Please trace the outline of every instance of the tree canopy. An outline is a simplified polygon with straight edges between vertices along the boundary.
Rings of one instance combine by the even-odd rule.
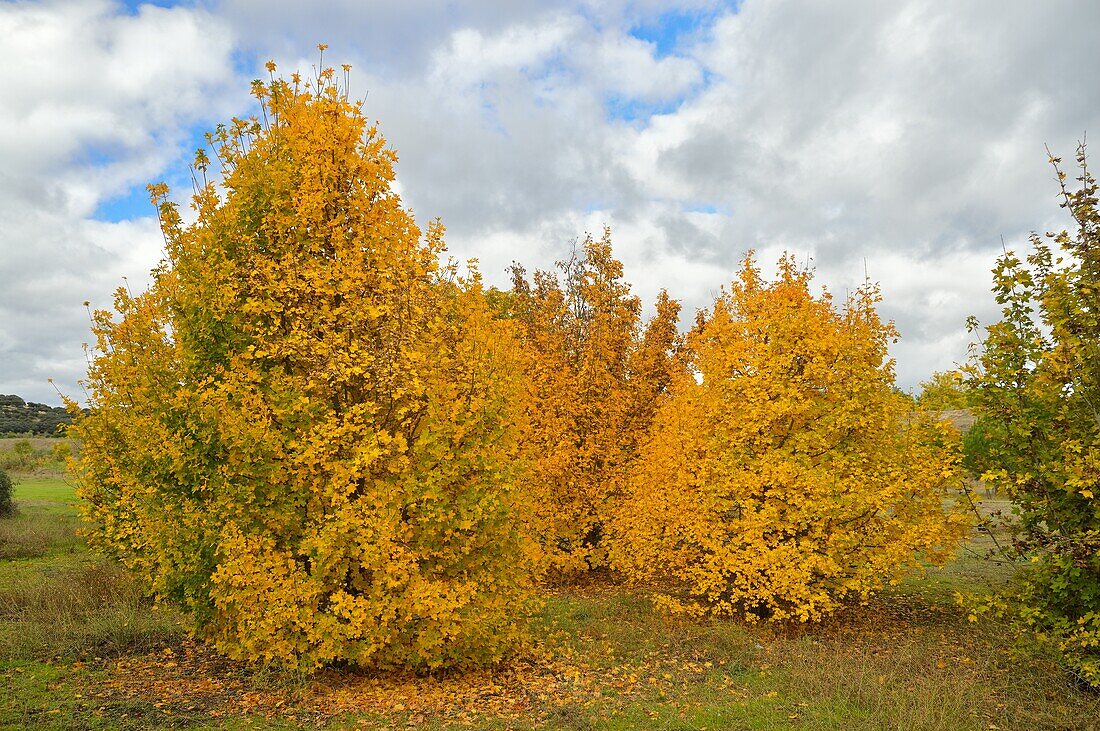
[[[957,505],[960,454],[950,432],[927,416],[911,416],[905,399],[893,389],[894,373],[886,348],[897,332],[877,317],[878,288],[868,283],[837,309],[828,293],[812,295],[810,272],[798,269],[790,256],[780,260],[776,281],[765,280],[750,254],[739,276],[687,336],[684,351],[686,367],[675,372],[667,397],[659,404],[652,433],[630,475],[629,494],[617,523],[614,563],[636,580],[671,579],[682,589],[664,598],[670,606],[692,612],[758,618],[815,620],[835,610],[845,599],[865,597],[923,559],[942,564],[966,533],[969,518]]]
[[[981,336],[967,373],[983,429],[982,464],[986,469],[985,478],[1015,502],[1017,513],[1015,549],[1032,562],[1014,593],[1011,611],[1055,644],[1081,679],[1100,686],[1100,212],[1096,187],[1083,144],[1077,152],[1078,186],[1072,187],[1057,158],[1051,158],[1061,187],[1062,205],[1072,217],[1075,229],[1031,236],[1031,252],[1024,258],[1009,250],[996,262],[993,290],[1002,309],[1001,320],[983,329],[972,317],[971,330]]]
[[[54,407],[44,404],[25,401],[17,395],[0,395],[0,434],[36,435],[45,436],[58,436],[62,428],[70,423],[72,418],[66,407]]]
[[[164,185],[151,186],[168,252],[147,293],[115,292],[115,312],[94,312],[95,354],[88,376],[90,410],[73,429],[83,441],[77,479],[95,544],[119,556],[157,596],[188,609],[197,629],[229,655],[309,668],[332,662],[425,669],[493,662],[522,641],[532,575],[527,544],[516,510],[515,408],[519,401],[517,346],[508,323],[491,317],[476,271],[465,277],[439,261],[444,248],[441,224],[420,230],[393,190],[395,154],[327,70],[311,81],[275,79],[252,86],[261,108],[260,118],[238,119],[209,136],[215,162],[202,150],[196,158],[195,222],[185,226]],[[205,177],[215,163],[223,176],[219,184]]]

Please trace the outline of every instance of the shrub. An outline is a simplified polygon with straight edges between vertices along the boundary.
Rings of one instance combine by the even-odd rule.
[[[963,454],[963,465],[967,472],[972,478],[979,479],[987,472],[995,467],[991,457],[991,443],[996,438],[996,425],[984,418],[977,418],[974,423],[962,436]]]
[[[1030,560],[1015,590],[996,602],[1061,651],[1069,667],[1085,682],[1100,687],[1100,401],[1100,208],[1097,203],[1097,184],[1087,168],[1084,145],[1078,149],[1079,187],[1071,191],[1055,157],[1051,160],[1062,189],[1063,205],[1073,217],[1077,230],[1031,236],[1032,251],[1025,261],[1008,250],[994,269],[994,292],[1002,310],[1002,320],[988,327],[968,370],[978,413],[985,425],[985,479],[1014,500],[1018,513],[1016,549]],[[970,323],[973,333],[980,330],[973,317]]]
[[[13,499],[13,493],[14,487],[12,479],[5,470],[0,469],[0,517],[9,517],[15,514],[15,507]]]
[[[658,408],[650,436],[631,475],[630,493],[616,526],[613,563],[634,580],[670,580],[677,589],[662,599],[669,607],[694,613],[807,621],[822,618],[847,598],[863,598],[924,558],[941,564],[965,535],[969,520],[961,508],[951,507],[960,478],[957,436],[925,414],[909,419],[909,403],[893,389],[893,372],[886,348],[896,332],[875,314],[879,291],[870,284],[858,290],[839,312],[828,295],[811,296],[809,272],[797,270],[792,258],[782,259],[776,282],[765,282],[749,255],[739,277],[688,335],[684,350],[689,368],[674,377],[669,395]]]
[[[224,175],[220,187],[208,181],[195,196],[196,222],[185,227],[163,184],[150,187],[168,246],[148,293],[115,292],[115,310],[93,313],[97,350],[88,375],[90,409],[72,429],[83,441],[75,468],[94,544],[119,557],[156,596],[175,601],[190,613],[200,632],[230,656],[308,668],[331,662],[426,669],[495,662],[523,639],[531,577],[527,542],[516,517],[514,411],[519,402],[515,342],[507,322],[492,319],[476,275],[466,278],[439,264],[443,227],[433,224],[423,235],[392,189],[395,155],[339,88],[329,68],[315,82],[276,79],[252,87],[262,106],[262,120],[235,120],[210,137]],[[200,150],[194,168],[202,181],[210,161]]]
[[[934,372],[929,379],[920,384],[921,392],[916,402],[922,407],[930,411],[940,411],[966,409],[969,405],[970,399],[966,382],[963,373],[957,370]]]
[[[612,254],[610,230],[598,240],[589,236],[570,260],[558,264],[561,280],[553,272],[536,272],[531,283],[520,266],[513,266],[513,288],[509,295],[511,313],[522,326],[528,356],[526,373],[530,414],[521,438],[531,466],[522,482],[531,500],[527,518],[531,534],[538,537],[544,564],[556,573],[571,573],[607,566],[606,526],[616,511],[625,474],[650,423],[657,394],[668,384],[669,352],[675,345],[678,304],[662,292],[655,317],[643,329],[640,301],[623,281],[623,266]]]

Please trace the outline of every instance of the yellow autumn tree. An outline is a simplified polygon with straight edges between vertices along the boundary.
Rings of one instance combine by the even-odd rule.
[[[920,383],[920,393],[917,398],[917,402],[922,408],[933,411],[941,411],[965,409],[969,406],[972,399],[963,372],[956,370],[934,372],[927,380]]]
[[[628,460],[636,457],[638,449],[649,433],[660,400],[672,384],[675,372],[683,367],[677,357],[682,342],[678,330],[680,304],[669,297],[667,291],[662,290],[657,297],[654,315],[647,324],[638,343],[631,353],[628,385],[631,399],[627,432],[629,437],[626,446]]]
[[[567,574],[607,565],[606,527],[616,509],[627,469],[649,427],[656,395],[666,387],[672,365],[670,354],[676,347],[678,304],[662,292],[654,319],[641,330],[641,303],[623,280],[623,265],[613,256],[610,231],[606,228],[601,238],[587,237],[569,260],[558,263],[558,273],[537,271],[529,282],[522,267],[513,266],[512,314],[523,326],[528,353],[527,375],[529,415],[522,438],[529,465],[522,484],[530,500],[527,522],[542,548],[544,565],[553,571]]]
[[[262,116],[221,127],[209,138],[222,176],[220,186],[205,178],[211,160],[200,151],[196,160],[195,222],[186,226],[163,185],[151,186],[166,242],[166,255],[147,293],[116,292],[115,311],[94,312],[95,351],[87,379],[89,411],[72,428],[83,444],[75,474],[95,545],[118,556],[158,596],[188,610],[198,632],[231,657],[309,668],[331,662],[424,669],[494,662],[522,641],[531,583],[530,551],[516,515],[516,405],[521,402],[520,357],[509,324],[492,317],[476,273],[464,278],[440,263],[443,229],[435,224],[422,233],[393,190],[395,155],[326,69],[312,82],[277,79],[252,85]]]
[[[677,588],[661,598],[669,607],[694,613],[808,621],[823,617],[849,598],[863,598],[923,559],[941,563],[966,533],[967,517],[954,503],[960,477],[958,449],[951,434],[926,416],[909,417],[906,401],[894,391],[892,363],[886,350],[896,331],[877,317],[878,288],[869,284],[858,289],[839,310],[828,295],[812,296],[810,272],[799,270],[790,256],[781,259],[776,281],[765,281],[749,254],[738,278],[688,334],[683,354],[689,368],[674,373],[669,393],[658,405],[651,434],[631,472],[628,494],[614,524],[612,563],[634,581],[661,580]]]

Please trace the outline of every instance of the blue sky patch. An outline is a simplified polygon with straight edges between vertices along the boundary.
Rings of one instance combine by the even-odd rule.
[[[263,67],[263,63],[270,59],[265,59],[261,63],[258,53],[254,50],[236,46],[230,53],[233,70],[237,75],[245,77],[250,80],[259,78],[264,81],[270,81],[270,74]]]
[[[702,27],[710,25],[718,15],[726,11],[736,12],[741,0],[726,0],[709,9],[676,9],[658,15],[655,19],[637,25],[630,30],[630,35],[654,45],[656,49],[656,57],[661,58],[676,54],[680,48],[683,38],[694,34]]]
[[[693,202],[682,205],[682,210],[686,213],[692,213],[719,214],[725,216],[732,216],[732,209],[728,206],[712,203]]]
[[[196,149],[201,146],[205,148],[209,157],[213,160],[215,153],[205,141],[205,133],[213,129],[214,123],[192,125],[182,142],[160,141],[164,145],[175,144],[175,153],[164,168],[151,179],[136,182],[124,191],[100,201],[91,216],[94,220],[114,222],[155,215],[145,187],[150,183],[166,181],[173,191],[173,198],[180,200],[189,200],[192,189],[191,173],[189,167],[193,160]],[[86,160],[95,165],[105,165],[118,161],[120,156],[101,149],[91,149],[86,154]]]
[[[148,5],[163,8],[169,8],[186,4],[177,0],[122,0],[121,5],[129,15],[135,15],[140,12],[141,6]]]
[[[121,195],[100,202],[92,216],[94,220],[114,223],[143,217],[154,216],[156,212],[149,199],[149,195],[144,185],[136,185]]]
[[[698,29],[701,19],[699,11],[686,11],[678,10],[663,14],[654,22],[634,27],[630,31],[630,35],[652,44],[656,47],[656,57],[661,58],[674,54],[677,50],[680,38],[684,35],[693,33]]]
[[[609,119],[629,122],[643,122],[655,115],[673,113],[687,97],[686,96],[657,102],[647,102],[636,98],[611,95],[606,98],[605,103],[606,114]]]

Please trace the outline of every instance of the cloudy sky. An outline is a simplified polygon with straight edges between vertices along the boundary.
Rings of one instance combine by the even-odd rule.
[[[353,64],[352,89],[399,153],[399,191],[421,221],[441,216],[453,255],[478,258],[489,281],[503,283],[511,260],[543,268],[562,256],[572,239],[609,224],[628,279],[648,302],[665,286],[691,310],[708,304],[747,250],[755,247],[767,269],[784,249],[813,262],[821,282],[840,295],[868,274],[884,288],[883,313],[898,323],[903,339],[894,349],[900,384],[907,388],[966,357],[965,316],[993,317],[989,271],[1002,244],[1022,246],[1028,232],[1066,226],[1043,145],[1070,159],[1083,132],[1099,134],[1100,2],[833,0],[538,1],[516,0],[291,3],[266,0],[143,3],[106,0],[0,1],[0,391],[54,404],[60,401],[48,378],[79,399],[88,324],[82,301],[105,307],[124,276],[136,290],[161,256],[160,239],[143,186],[164,179],[186,197],[187,165],[204,132],[231,116],[251,113],[248,84],[271,58],[285,71],[311,69],[318,41],[329,44],[326,61]]]

